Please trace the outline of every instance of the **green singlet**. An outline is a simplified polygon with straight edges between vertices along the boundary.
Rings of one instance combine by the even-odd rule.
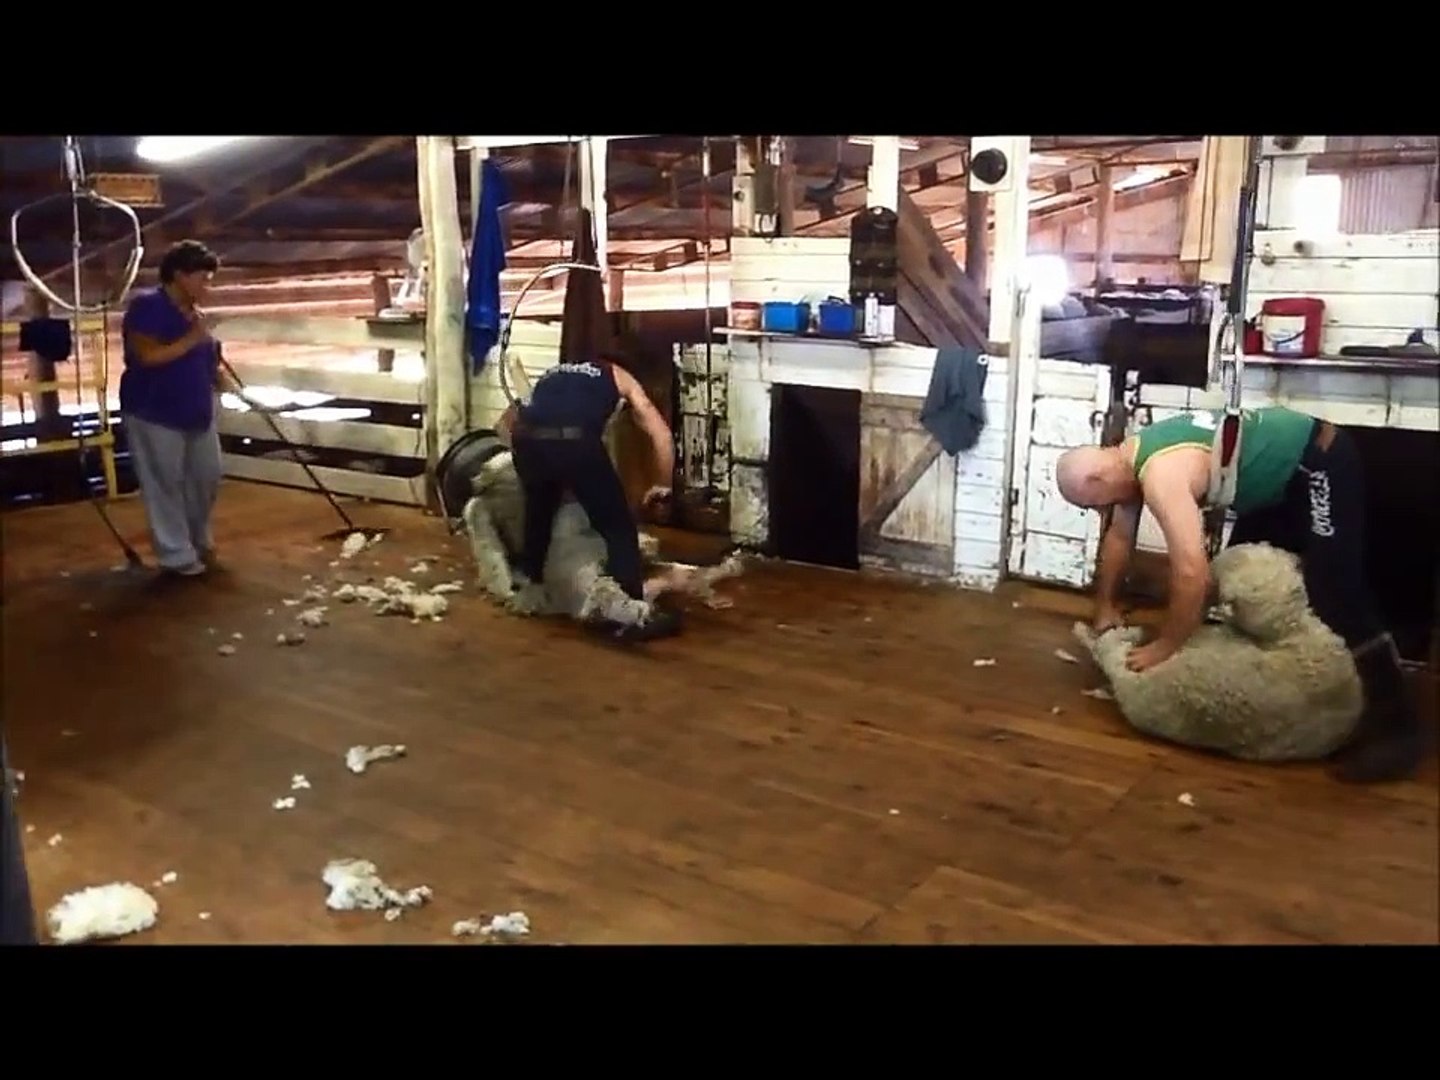
[[[1314,417],[1280,406],[1242,410],[1241,433],[1241,457],[1233,509],[1238,514],[1274,505],[1282,501],[1286,488],[1298,465],[1316,424]],[[1138,434],[1134,465],[1137,478],[1143,482],[1144,469],[1156,457],[1183,447],[1198,448],[1209,452],[1224,414],[1222,409],[1191,412],[1160,421],[1141,429]]]

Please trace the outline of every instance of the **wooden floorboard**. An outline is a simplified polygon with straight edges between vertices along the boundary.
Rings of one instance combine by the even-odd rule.
[[[683,637],[624,650],[561,623],[513,618],[475,594],[463,544],[416,510],[345,501],[358,523],[393,529],[379,546],[335,568],[338,544],[318,540],[338,523],[317,495],[233,480],[224,489],[216,530],[226,569],[212,578],[162,587],[110,569],[121,561],[96,515],[83,504],[4,515],[4,720],[13,766],[26,774],[19,803],[37,907],[85,885],[133,879],[161,900],[160,925],[131,942],[448,942],[454,920],[524,909],[538,942],[1437,942],[1437,785],[1434,765],[1417,781],[1368,790],[1338,786],[1319,767],[1271,768],[1233,763],[1165,746],[1129,732],[1110,703],[1083,696],[1097,674],[1058,656],[1085,601],[1070,594],[1009,585],[993,596],[765,561],[723,587],[732,610],[691,610]],[[358,605],[329,604],[329,622],[296,648],[273,643],[306,585],[408,572],[419,555],[440,556],[423,581],[465,580],[441,623],[377,617]],[[330,858],[367,857],[395,886],[432,885],[434,902],[398,921],[326,911],[320,871]],[[404,742],[409,756],[352,776],[342,762],[349,745]],[[122,531],[146,551],[141,505],[129,500],[114,510]],[[668,536],[688,557],[724,539]],[[294,794],[297,807],[276,812],[273,799]],[[313,787],[291,792],[294,773]]]

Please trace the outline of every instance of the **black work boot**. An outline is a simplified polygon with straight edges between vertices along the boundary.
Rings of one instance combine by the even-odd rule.
[[[1337,754],[1330,773],[1336,778],[1347,783],[1379,783],[1410,778],[1419,770],[1430,748],[1429,732],[1400,665],[1399,656],[1391,640],[1355,659],[1364,691],[1365,707],[1353,739]]]
[[[657,605],[652,607],[651,615],[641,623],[621,627],[616,633],[616,637],[627,642],[649,641],[676,635],[680,632],[682,620],[678,611],[663,609]]]

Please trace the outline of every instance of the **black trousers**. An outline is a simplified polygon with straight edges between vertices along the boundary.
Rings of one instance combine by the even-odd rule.
[[[1315,613],[1353,649],[1370,642],[1385,632],[1366,574],[1364,551],[1366,511],[1363,465],[1354,442],[1343,429],[1318,424],[1280,504],[1238,516],[1228,545],[1264,542],[1299,555],[1310,603]],[[1334,433],[1327,446],[1320,446],[1329,431]]]
[[[8,757],[0,741],[0,945],[35,945],[37,941],[29,884],[8,764]]]
[[[548,439],[520,436],[514,441],[513,460],[526,498],[522,569],[532,581],[541,582],[555,516],[568,489],[586,512],[593,528],[605,539],[609,574],[633,599],[643,599],[642,565],[638,541],[638,531],[628,505],[623,486],[602,443],[597,439]]]

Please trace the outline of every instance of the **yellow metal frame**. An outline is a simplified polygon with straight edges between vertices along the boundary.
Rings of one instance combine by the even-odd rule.
[[[107,499],[113,501],[119,498],[117,473],[114,450],[114,435],[111,423],[108,402],[108,326],[102,317],[90,316],[80,319],[80,334],[84,337],[97,333],[101,335],[102,347],[98,350],[95,375],[78,383],[77,409],[83,405],[83,390],[96,390],[97,415],[100,426],[99,433],[83,440],[72,438],[39,441],[35,446],[0,452],[0,459],[47,453],[75,452],[83,446],[100,449]],[[74,380],[56,380],[39,382],[26,378],[2,388],[6,396],[13,394],[20,398],[23,412],[25,398],[47,393],[63,393],[77,386]],[[19,334],[19,322],[7,322],[0,325],[5,334]],[[82,359],[81,342],[75,341],[73,361],[78,365]]]

